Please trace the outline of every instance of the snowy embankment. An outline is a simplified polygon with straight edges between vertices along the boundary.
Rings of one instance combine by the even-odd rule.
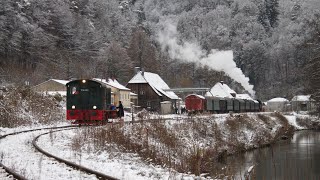
[[[206,115],[194,117],[189,117],[181,115],[157,116],[152,118],[160,119],[160,121],[152,120],[134,124],[126,124],[113,126],[109,125],[104,128],[98,127],[89,127],[80,129],[54,133],[44,136],[39,139],[39,145],[51,153],[74,162],[120,179],[167,179],[171,177],[186,179],[192,179],[204,172],[210,172],[211,177],[218,177],[218,174],[231,175],[236,172],[224,172],[223,168],[215,163],[222,160],[226,155],[264,146],[274,142],[285,136],[290,136],[295,129],[305,129],[295,121],[300,115],[294,114],[283,116],[278,113],[249,113],[247,114],[238,114]],[[131,117],[127,113],[126,121],[130,121]]]
[[[187,179],[193,179],[199,175],[204,174],[208,177],[220,178],[233,175],[237,172],[232,172],[221,163],[226,155],[264,146],[274,142],[284,136],[290,136],[294,130],[307,129],[320,122],[315,118],[295,113],[283,115],[276,113],[248,113],[244,114],[203,115],[191,117],[183,115],[168,115],[164,116],[150,115],[146,117],[156,119],[137,123],[99,127],[87,127],[48,134],[41,137],[38,141],[38,145],[53,154],[84,166],[120,179],[166,179],[170,178]],[[34,132],[27,135],[15,136],[0,141],[2,162],[9,165],[21,173],[33,179],[44,177],[51,179],[75,179],[84,178],[95,179],[95,177],[71,170],[63,164],[55,162],[39,153],[35,153],[31,143]],[[34,124],[28,127],[6,128],[0,128],[0,135],[8,133],[46,126]],[[125,121],[132,121],[131,114],[126,114]],[[54,126],[67,124],[63,123]]]

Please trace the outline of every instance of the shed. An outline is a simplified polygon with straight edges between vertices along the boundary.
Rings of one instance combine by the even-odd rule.
[[[46,81],[34,86],[32,89],[38,92],[40,92],[51,95],[57,94],[57,93],[63,96],[66,96],[66,85],[69,81],[66,80],[50,79]]]
[[[288,108],[290,105],[289,100],[285,99],[286,98],[276,97],[278,98],[269,99],[271,100],[267,101],[267,105],[266,110],[269,111],[279,111],[284,112],[282,111],[287,111],[290,109]]]
[[[173,110],[172,109],[172,102],[170,101],[162,101],[164,102],[160,102],[161,108],[161,114],[171,114]]]
[[[292,109],[292,110],[297,112],[302,111],[314,111],[316,108],[315,102],[311,97],[311,95],[296,95],[298,96],[294,96],[291,101]]]

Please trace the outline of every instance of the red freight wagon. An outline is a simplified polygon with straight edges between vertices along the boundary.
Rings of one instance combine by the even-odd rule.
[[[191,94],[187,96],[186,95],[185,101],[186,109],[189,111],[201,111],[205,110],[205,106],[206,100],[203,96],[195,94]]]

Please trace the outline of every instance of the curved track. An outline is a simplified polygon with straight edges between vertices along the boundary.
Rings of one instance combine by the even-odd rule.
[[[26,178],[5,165],[0,161],[0,174],[1,172],[0,178],[2,178],[7,177],[8,179],[13,178],[11,179],[27,180],[27,178]],[[62,128],[77,127],[76,125],[73,125],[69,126],[64,126],[56,127],[40,128],[27,130],[21,131],[10,133],[0,136],[0,140],[6,138],[6,137],[28,132],[44,130],[49,129],[58,129]]]
[[[1,163],[0,164],[0,179],[7,180],[19,179],[20,180],[26,180],[26,178],[18,174],[9,168],[5,166]]]
[[[48,132],[41,134],[34,138],[32,142],[33,146],[40,152],[44,154],[49,157],[53,158],[60,162],[64,163],[74,168],[85,172],[90,174],[94,174],[97,178],[101,179],[105,179],[116,180],[117,178],[112,177],[96,171],[80,165],[74,163],[64,159],[58,157],[44,150],[37,145],[37,140],[42,136],[51,133],[57,132],[63,130],[55,130],[57,131]],[[63,129],[66,130],[70,130],[68,129]]]

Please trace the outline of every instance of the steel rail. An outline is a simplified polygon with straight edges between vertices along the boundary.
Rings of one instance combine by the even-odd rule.
[[[69,125],[67,126],[51,127],[42,128],[32,129],[21,131],[5,134],[0,136],[0,140],[5,138],[5,137],[19,134],[28,132],[44,130],[49,129],[55,129],[64,128],[73,127],[77,127],[77,125]],[[0,163],[0,167],[4,167],[3,168],[8,174],[13,176],[15,179],[22,180],[27,180],[27,178],[19,174],[10,168],[6,166],[1,162]]]
[[[0,162],[0,167],[2,167],[8,174],[13,176],[13,178],[20,180],[26,180],[28,179],[23,176],[17,173],[11,169],[7,167]]]
[[[45,133],[39,135],[33,139],[32,143],[35,148],[40,152],[44,154],[49,157],[53,158],[60,162],[65,163],[65,164],[70,166],[81,171],[83,171],[87,173],[96,175],[98,179],[119,180],[116,178],[102,173],[77,164],[67,160],[63,159],[52,154],[44,150],[37,145],[37,140],[42,136],[51,133],[66,130],[71,130],[69,129],[64,129],[62,130],[58,130]]]

